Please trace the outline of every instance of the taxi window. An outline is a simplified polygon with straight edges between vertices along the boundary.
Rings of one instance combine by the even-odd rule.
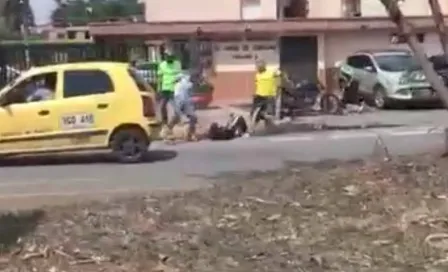
[[[114,91],[113,83],[108,74],[103,71],[99,70],[70,70],[64,72],[64,98],[83,96],[108,93]]]
[[[135,69],[131,68],[128,69],[129,74],[134,81],[138,88],[140,92],[151,92],[153,91],[150,85],[147,84],[145,80]]]

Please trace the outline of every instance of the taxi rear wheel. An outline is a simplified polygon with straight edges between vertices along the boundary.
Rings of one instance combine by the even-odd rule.
[[[114,156],[119,162],[124,163],[135,163],[143,161],[146,155],[148,150],[149,142],[147,138],[143,132],[138,129],[132,128],[124,128],[126,129],[121,129],[114,134],[111,141],[111,148]]]

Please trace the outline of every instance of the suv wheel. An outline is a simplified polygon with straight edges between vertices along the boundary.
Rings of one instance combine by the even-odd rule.
[[[149,144],[147,138],[143,132],[138,129],[128,128],[130,129],[122,129],[116,132],[113,136],[111,142],[111,147],[113,155],[119,162],[124,163],[135,163],[143,161],[147,152]]]
[[[374,89],[373,100],[374,104],[376,108],[380,109],[384,109],[387,108],[388,105],[386,93],[383,87],[379,86],[378,86]]]

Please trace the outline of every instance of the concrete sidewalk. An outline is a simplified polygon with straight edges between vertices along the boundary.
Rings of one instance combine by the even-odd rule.
[[[297,116],[293,121],[287,118],[276,123],[280,125],[285,124],[311,124],[323,126],[340,127],[367,126],[383,125],[386,126],[419,126],[423,125],[448,126],[448,111],[444,109],[420,109],[398,110],[378,110],[370,108],[368,111],[360,113],[350,113],[342,115],[328,115],[310,114],[301,116]],[[227,111],[240,114],[246,117],[249,115],[250,107],[248,104],[241,104],[234,106],[228,106]]]
[[[381,127],[416,126],[448,127],[448,111],[441,109],[431,109],[429,110],[392,110],[376,111],[361,113],[354,113],[340,116],[330,115],[299,116],[292,120],[286,118],[275,123],[276,127],[268,132],[264,131],[259,135],[266,133],[275,134],[297,132],[304,132],[324,130],[340,130],[357,129]],[[223,125],[228,121],[230,112],[244,116],[248,121],[250,108],[248,104],[240,104],[235,106],[227,106],[217,107],[196,111],[199,119],[198,131],[203,132],[207,130],[211,123],[216,122]],[[184,127],[180,125],[177,130],[182,129],[184,132]]]
[[[448,111],[439,109],[440,110],[391,110],[368,112],[370,113],[353,114],[341,116],[329,116],[299,117],[296,121],[304,123],[312,123],[330,126],[338,126],[342,127],[357,126],[423,126],[421,125],[430,126],[448,126]]]

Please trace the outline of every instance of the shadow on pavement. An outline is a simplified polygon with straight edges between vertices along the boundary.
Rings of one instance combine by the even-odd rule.
[[[51,154],[28,156],[29,155],[7,157],[0,159],[0,167],[23,166],[33,166],[56,165],[65,165],[88,164],[101,164],[110,163],[119,165],[120,163],[115,160],[107,153],[84,153],[80,154]],[[177,151],[157,149],[159,150],[150,150],[142,163],[152,163],[174,159],[177,155]]]
[[[2,253],[10,251],[12,247],[16,245],[19,238],[22,237],[35,230],[40,221],[42,220],[45,215],[44,211],[40,210],[34,210],[32,211],[26,211],[14,213],[7,212],[9,213],[0,214],[0,253]]]

